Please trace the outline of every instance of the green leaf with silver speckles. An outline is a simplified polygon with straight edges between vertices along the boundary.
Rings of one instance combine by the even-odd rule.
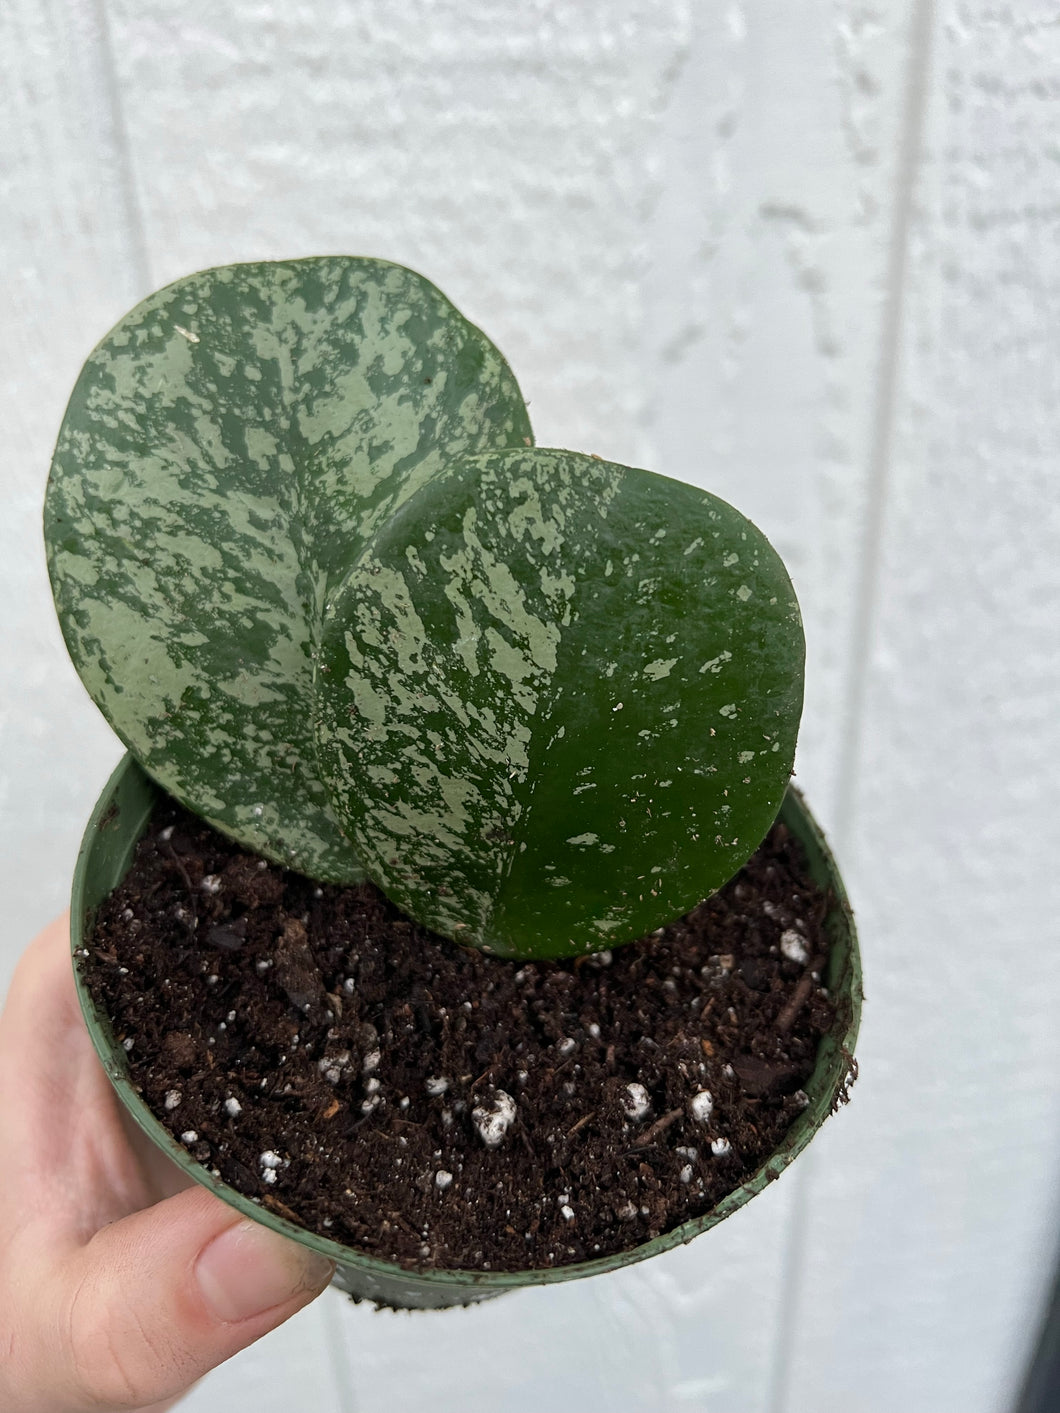
[[[639,936],[683,913],[727,880],[757,847],[775,816],[790,777],[802,700],[804,645],[798,606],[783,564],[761,533],[731,506],[687,484],[573,453],[540,449],[480,455],[450,467],[411,497],[376,533],[325,614],[318,681],[318,753],[337,812],[372,876],[403,909],[443,934],[514,957],[552,957],[605,948]]]
[[[348,881],[362,876],[354,852],[335,820],[315,766],[311,725],[316,626],[328,597],[377,524],[455,457],[530,443],[529,422],[515,380],[496,348],[425,279],[385,261],[336,257],[216,268],[184,279],[148,298],[121,321],[90,356],[73,391],[54,458],[44,511],[50,571],[63,634],[85,685],[123,740],[157,781],[207,820],[259,852],[320,878]]]

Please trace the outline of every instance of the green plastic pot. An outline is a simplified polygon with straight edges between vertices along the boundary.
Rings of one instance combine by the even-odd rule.
[[[849,1078],[862,1001],[861,968],[853,918],[838,871],[821,832],[800,795],[791,788],[779,816],[804,846],[813,878],[831,889],[835,900],[825,924],[832,944],[825,982],[838,1004],[834,1029],[822,1038],[813,1075],[805,1089],[810,1101],[767,1162],[709,1212],[647,1242],[617,1254],[556,1269],[532,1269],[512,1272],[460,1270],[411,1272],[353,1248],[309,1232],[263,1208],[197,1163],[152,1113],[131,1082],[126,1053],[115,1038],[108,1016],[96,1007],[74,966],[79,998],[91,1038],[120,1099],[146,1134],[182,1171],[243,1214],[337,1262],[334,1284],[353,1296],[395,1308],[426,1309],[472,1304],[524,1286],[553,1284],[612,1271],[686,1243],[732,1214],[775,1179],[800,1153],[833,1110]],[[75,955],[91,941],[96,908],[123,878],[160,793],[131,756],[126,756],[112,775],[90,819],[78,857],[72,893],[72,946]]]

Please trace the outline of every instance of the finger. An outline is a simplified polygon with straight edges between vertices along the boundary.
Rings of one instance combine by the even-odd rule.
[[[175,1396],[212,1368],[277,1326],[316,1296],[330,1281],[334,1264],[256,1222],[248,1221],[198,1186],[105,1227],[50,1274],[41,1293],[48,1318],[39,1322],[41,1370],[50,1370],[56,1408],[140,1408]]]
[[[40,1215],[53,1235],[70,1225],[83,1240],[103,1224],[152,1201],[158,1192],[125,1139],[118,1101],[92,1046],[77,1000],[70,955],[68,919],[64,916],[52,923],[32,942],[18,963],[0,1022],[0,1150],[5,1154],[5,1189],[25,1219]]]
[[[0,1052],[13,1051],[32,1063],[35,1070],[47,1072],[57,1044],[61,1047],[71,1033],[83,1030],[73,977],[68,913],[63,913],[43,929],[24,951],[16,966],[0,1021]]]
[[[150,1205],[194,1185],[194,1180],[183,1171],[144,1131],[132,1116],[124,1104],[118,1103],[118,1114],[125,1139],[139,1166],[149,1191],[148,1201],[137,1205]]]

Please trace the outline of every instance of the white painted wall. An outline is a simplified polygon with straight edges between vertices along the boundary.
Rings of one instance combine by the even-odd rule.
[[[695,480],[732,499],[762,524],[791,565],[807,618],[811,677],[798,773],[841,853],[862,928],[868,995],[856,1099],[783,1181],[701,1242],[624,1274],[440,1316],[376,1316],[328,1295],[293,1324],[207,1379],[187,1402],[196,1413],[312,1407],[327,1413],[569,1409],[606,1413],[1005,1413],[1020,1376],[1056,1244],[1060,1166],[1060,903],[1048,812],[1057,783],[1060,586],[1057,389],[1060,385],[1060,2],[980,0],[531,0],[185,0],[5,0],[0,12],[0,404],[2,409],[0,865],[8,925],[0,938],[0,980],[36,927],[62,905],[82,822],[119,751],[68,667],[52,617],[37,524],[44,478],[66,397],[88,348],[130,304],[168,279],[213,263],[324,252],[375,253],[422,269],[501,344],[527,392],[540,442],[584,448]]]

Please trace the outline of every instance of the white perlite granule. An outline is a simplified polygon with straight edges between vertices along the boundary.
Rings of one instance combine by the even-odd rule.
[[[631,1082],[625,1086],[621,1098],[622,1107],[627,1116],[634,1121],[644,1119],[651,1107],[650,1095],[644,1085],[638,1082]]]
[[[443,1094],[448,1090],[450,1082],[448,1078],[444,1076],[439,1076],[435,1077],[428,1077],[425,1082],[425,1088],[429,1097],[437,1097]]]
[[[228,1096],[224,1103],[224,1108],[227,1115],[232,1118],[238,1117],[242,1111],[242,1106],[239,1100],[233,1096]]]
[[[781,952],[786,959],[800,965],[804,965],[809,961],[810,955],[805,939],[794,929],[787,929],[781,935],[779,944]]]
[[[327,1082],[333,1084],[338,1084],[349,1066],[350,1054],[347,1049],[335,1055],[322,1057],[318,1062],[318,1070]]]
[[[435,1177],[435,1185],[441,1192],[448,1188],[453,1182],[453,1174],[447,1170],[436,1170]]]
[[[707,1123],[712,1113],[714,1105],[713,1096],[709,1090],[700,1090],[691,1099],[691,1110],[693,1118],[700,1123]]]
[[[492,1148],[501,1144],[516,1115],[516,1105],[514,1099],[503,1090],[494,1090],[490,1107],[476,1106],[472,1112],[472,1118],[476,1129],[485,1146]]]
[[[197,1131],[191,1129],[184,1132],[180,1135],[181,1142],[187,1144],[192,1144],[198,1142],[198,1135]]]
[[[679,1175],[679,1180],[686,1185],[691,1183],[693,1176],[693,1168],[690,1163],[681,1168]]]
[[[731,1145],[728,1139],[723,1137],[715,1138],[711,1143],[711,1151],[714,1157],[723,1157],[728,1155],[731,1151]]]
[[[274,1170],[279,1168],[282,1164],[282,1158],[275,1151],[267,1150],[260,1154],[259,1159],[260,1166],[265,1170]]]
[[[167,1111],[171,1111],[178,1107],[182,1101],[182,1093],[174,1089],[167,1092],[164,1099],[164,1107]]]

